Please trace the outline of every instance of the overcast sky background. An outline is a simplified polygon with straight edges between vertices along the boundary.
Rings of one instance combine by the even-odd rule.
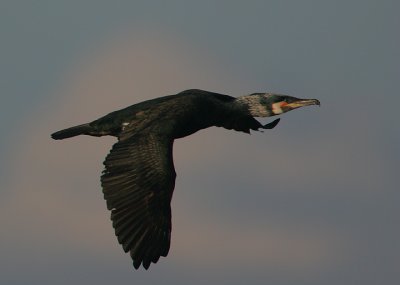
[[[397,185],[400,159],[399,104],[398,86],[400,71],[400,1],[341,0],[335,1],[315,0],[224,1],[0,1],[0,109],[0,190],[0,284],[7,284],[190,284],[324,284],[399,284],[400,252],[400,193]],[[177,181],[173,202],[173,221],[172,244],[169,256],[152,265],[148,271],[133,269],[130,259],[117,243],[102,196],[99,179],[103,160],[115,139],[80,137],[63,141],[51,141],[50,134],[59,129],[90,121],[117,109],[148,99],[178,92],[189,88],[198,88],[238,96],[248,93],[267,91],[320,100],[323,106],[305,108],[283,115],[280,123],[274,130],[248,135],[217,128],[207,129],[175,142],[174,152]]]

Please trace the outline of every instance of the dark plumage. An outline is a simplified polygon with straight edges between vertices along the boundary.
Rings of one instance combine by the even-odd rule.
[[[320,105],[317,99],[300,99],[284,95],[265,93],[256,93],[236,98],[230,96],[199,90],[188,90],[180,93],[142,102],[112,113],[92,122],[65,129],[52,134],[52,138],[58,140],[80,135],[102,136],[109,135],[119,138],[104,161],[105,169],[101,177],[101,183],[116,235],[125,252],[129,251],[136,269],[142,264],[146,270],[152,262],[156,263],[160,256],[167,256],[170,247],[171,227],[171,211],[170,204],[174,188],[176,175],[173,163],[172,150],[174,139],[185,137],[202,129],[214,126],[250,133],[250,130],[271,129],[277,125],[279,119],[263,126],[253,117],[267,117],[277,115],[306,105]]]

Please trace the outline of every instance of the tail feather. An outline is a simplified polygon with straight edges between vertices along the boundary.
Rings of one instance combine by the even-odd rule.
[[[87,123],[88,124],[84,124],[72,127],[58,131],[52,134],[51,135],[52,138],[56,140],[59,140],[76,136],[84,134],[89,134],[89,133],[92,129],[92,127]]]

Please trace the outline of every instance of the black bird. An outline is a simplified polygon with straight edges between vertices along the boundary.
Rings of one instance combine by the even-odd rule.
[[[174,139],[185,137],[205,128],[216,126],[248,133],[252,130],[271,129],[278,125],[279,118],[264,126],[253,117],[268,117],[278,115],[300,107],[311,105],[321,105],[317,99],[299,99],[291,96],[268,93],[256,93],[236,98],[231,96],[195,89],[176,94],[145,101],[111,113],[92,122],[65,129],[51,134],[52,138],[58,140],[80,135],[101,136],[110,135],[118,138],[104,162],[105,168],[100,178],[107,207],[111,212],[111,218],[116,235],[125,252],[130,252],[134,268],[138,269],[141,263],[146,270],[152,262],[156,263],[161,256],[167,256],[170,247],[171,229],[171,211],[170,204],[174,188],[176,175],[173,162],[172,149]]]

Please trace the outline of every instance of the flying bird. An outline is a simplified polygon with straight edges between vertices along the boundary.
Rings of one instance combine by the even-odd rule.
[[[280,118],[264,125],[253,117],[269,117],[281,114],[301,107],[321,104],[317,99],[301,99],[285,95],[269,93],[255,93],[235,98],[230,96],[196,89],[191,89],[179,93],[142,102],[108,114],[94,121],[58,131],[51,135],[52,139],[59,140],[80,135],[101,136],[112,135],[119,138],[105,159],[101,182],[104,198],[111,213],[112,224],[119,242],[125,252],[130,252],[134,268],[138,269],[141,265],[147,270],[151,263],[156,263],[161,256],[167,256],[170,247],[171,233],[171,209],[170,204],[174,190],[176,174],[173,162],[172,151],[174,140],[190,135],[202,129],[214,126],[247,133],[258,130],[275,128]]]

